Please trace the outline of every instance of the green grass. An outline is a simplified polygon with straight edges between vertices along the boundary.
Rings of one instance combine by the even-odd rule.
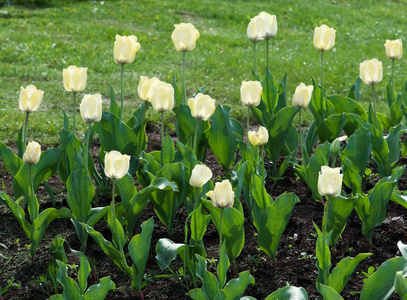
[[[24,115],[17,106],[20,87],[33,84],[46,93],[40,110],[30,115],[28,138],[49,144],[59,143],[58,133],[62,128],[62,109],[72,116],[72,95],[65,92],[62,82],[62,69],[72,64],[88,68],[88,83],[84,93],[101,93],[106,100],[105,111],[108,105],[109,83],[119,92],[120,88],[120,66],[114,63],[112,51],[116,34],[137,36],[141,46],[134,62],[125,66],[125,118],[141,104],[136,91],[140,75],[155,76],[170,83],[174,72],[180,83],[182,54],[175,51],[170,37],[175,24],[182,22],[192,22],[201,33],[195,50],[187,54],[187,88],[189,97],[200,87],[205,85],[205,91],[220,103],[232,106],[232,116],[245,118],[245,111],[241,105],[239,88],[242,80],[252,80],[253,48],[246,36],[246,30],[249,19],[263,10],[277,15],[278,32],[271,42],[271,71],[278,80],[287,72],[289,103],[297,85],[301,82],[311,84],[311,75],[320,80],[320,53],[312,46],[313,28],[324,23],[336,29],[336,42],[333,49],[325,53],[324,85],[329,93],[345,95],[359,73],[359,63],[367,59],[376,58],[384,62],[384,81],[377,85],[377,94],[382,104],[378,106],[380,111],[387,113],[385,102],[385,85],[389,79],[391,62],[385,58],[384,40],[400,38],[407,42],[403,28],[407,18],[402,13],[407,5],[406,1],[301,1],[184,1],[171,0],[165,1],[112,1],[106,0],[73,2],[52,7],[38,8],[19,6],[3,6],[0,21],[0,119],[1,125],[0,140],[7,142],[14,140],[18,130],[24,122]],[[396,86],[400,86],[407,77],[404,58],[396,62]],[[266,63],[265,42],[258,44],[259,72],[263,78]],[[372,101],[370,87],[362,86],[362,102]],[[151,120],[158,120],[158,115],[152,112],[150,116]],[[84,129],[84,123],[79,119],[79,131]],[[308,112],[306,122],[311,123],[311,116]]]

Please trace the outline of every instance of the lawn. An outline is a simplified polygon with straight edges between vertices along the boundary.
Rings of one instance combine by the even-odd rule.
[[[63,120],[61,110],[72,113],[72,96],[65,91],[62,84],[62,70],[70,65],[88,67],[88,81],[85,93],[101,93],[106,101],[105,110],[109,102],[109,83],[120,93],[120,67],[114,63],[112,49],[116,34],[137,36],[141,46],[134,63],[125,66],[125,117],[130,115],[141,104],[136,90],[140,76],[154,76],[171,83],[173,72],[180,83],[182,74],[182,56],[174,48],[170,37],[176,23],[192,22],[200,32],[196,48],[187,55],[187,88],[189,97],[201,86],[205,86],[205,91],[220,103],[232,106],[232,116],[243,119],[244,113],[240,104],[239,88],[243,80],[252,80],[253,48],[246,36],[247,25],[251,18],[263,10],[277,15],[278,32],[271,42],[271,71],[278,80],[287,73],[287,93],[290,100],[297,85],[301,82],[311,85],[311,75],[318,79],[320,75],[320,54],[312,45],[313,28],[324,23],[336,29],[336,42],[334,48],[325,55],[324,85],[328,93],[345,95],[359,74],[359,63],[367,59],[376,58],[383,61],[384,79],[377,87],[377,96],[383,101],[385,94],[385,87],[390,75],[391,62],[385,58],[384,44],[387,39],[405,38],[403,27],[406,17],[401,13],[407,5],[406,1],[294,1],[171,1],[59,1],[54,6],[42,7],[5,5],[1,8],[0,29],[0,117],[2,124],[0,140],[7,142],[13,141],[24,120],[24,114],[17,108],[19,88],[32,84],[45,91],[43,103],[39,111],[30,116],[29,140],[34,139],[47,144],[57,144]],[[264,77],[266,61],[265,42],[259,44],[258,64],[260,77]],[[401,85],[407,74],[404,59],[396,62],[396,87]],[[365,102],[371,101],[370,89],[363,85],[361,98]],[[158,114],[151,112],[150,120],[158,120]],[[378,110],[387,113],[386,105],[380,105]],[[312,115],[306,114],[306,124],[310,123]],[[169,113],[165,115],[170,121],[174,115]],[[84,129],[83,123],[79,122],[80,131]]]

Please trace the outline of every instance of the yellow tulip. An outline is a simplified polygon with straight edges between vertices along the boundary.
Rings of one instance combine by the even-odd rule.
[[[37,90],[37,88],[33,85],[29,85],[24,89],[22,86],[21,88],[19,96],[19,108],[23,111],[28,113],[36,111],[39,107],[42,101],[44,92],[41,90]]]
[[[87,123],[99,122],[101,120],[102,116],[102,103],[103,103],[101,94],[96,94],[92,95],[88,94],[86,95],[85,95],[80,105],[80,110],[81,116],[84,122]]]
[[[265,38],[262,34],[263,31],[263,34],[266,30],[265,25],[262,19],[258,16],[255,16],[257,17],[252,18],[248,25],[247,30],[247,36],[250,41],[254,43],[257,42],[261,41]]]
[[[374,59],[370,60],[366,60],[362,63],[360,65],[360,77],[363,82],[368,85],[372,85],[381,82],[383,77],[383,71],[382,62],[377,60],[378,59]]]
[[[260,104],[262,91],[262,87],[260,82],[258,81],[242,81],[242,84],[240,90],[241,100],[244,105],[249,106],[257,106]]]
[[[206,193],[207,196],[210,197],[213,205],[214,206],[219,208],[232,207],[234,203],[234,192],[231,184],[228,180],[224,180],[221,182],[217,182],[213,191]]]
[[[258,16],[260,17],[263,22],[265,26],[263,27],[259,27],[260,31],[261,35],[262,33],[263,38],[269,38],[274,37],[277,33],[277,22],[276,15],[271,15],[266,12],[261,12]]]
[[[34,141],[30,141],[32,142],[29,142],[25,151],[23,155],[23,162],[25,163],[32,164],[36,164],[39,162],[41,154],[41,148],[40,144]]]
[[[138,86],[138,93],[140,98],[144,101],[149,102],[151,103],[152,99],[152,97],[155,85],[156,85],[161,82],[160,81],[159,79],[155,77],[149,78],[145,76],[141,76],[140,79]]]
[[[248,134],[248,138],[250,142],[253,146],[261,146],[267,144],[269,136],[268,132],[266,128],[262,126],[260,126],[258,130],[259,131],[249,131]]]
[[[336,30],[327,26],[327,25],[324,24],[319,27],[315,27],[314,32],[313,43],[315,48],[322,51],[327,51],[331,49],[334,46],[335,42],[335,38]]]
[[[308,107],[312,94],[314,88],[313,85],[306,86],[304,83],[300,83],[300,84],[296,89],[293,98],[293,105],[300,108],[304,108]]]
[[[200,35],[198,30],[195,28],[193,24],[189,23],[182,23],[174,25],[176,26],[171,36],[173,42],[177,52],[187,52],[191,51],[195,48],[196,42]]]
[[[63,81],[65,90],[69,92],[74,92],[74,93],[82,91],[86,87],[87,75],[87,68],[72,66],[69,66],[67,69],[63,69]]]
[[[385,47],[386,55],[388,59],[400,59],[402,56],[402,40],[400,39],[396,39],[398,40],[386,40]]]
[[[154,89],[152,97],[152,102],[151,102],[154,109],[158,112],[162,112],[172,110],[174,106],[174,90],[171,84],[166,83],[164,82],[160,82],[154,86]]]
[[[210,97],[210,96],[202,94],[203,93],[198,93],[195,97],[188,100],[188,106],[190,107],[192,116],[199,119],[206,121],[211,117],[215,110],[216,109],[215,100]]]
[[[191,186],[193,186],[197,188],[202,188],[202,186],[206,184],[212,177],[212,172],[207,166],[203,165],[196,165],[192,171],[191,177],[189,182]]]
[[[343,174],[340,173],[341,168],[331,168],[327,166],[322,166],[319,173],[318,182],[318,193],[322,196],[332,196],[336,197],[340,195],[342,184]]]
[[[105,174],[106,176],[114,181],[118,180],[124,177],[128,171],[129,170],[130,162],[130,156],[128,155],[124,155],[117,151],[113,150],[113,151],[108,152],[105,157]]]
[[[120,64],[128,64],[133,62],[136,54],[140,48],[140,44],[137,41],[137,37],[133,35],[129,36],[124,36],[116,35],[115,38],[114,48],[113,50],[115,63]]]

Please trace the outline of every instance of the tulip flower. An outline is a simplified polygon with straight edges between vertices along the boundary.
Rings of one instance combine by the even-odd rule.
[[[253,43],[254,55],[254,72],[257,73],[257,55],[256,46],[257,42],[261,41],[265,38],[264,37],[261,33],[266,31],[266,30],[264,21],[258,16],[254,16],[256,17],[252,18],[248,25],[247,30],[247,36],[249,40]]]
[[[262,146],[266,144],[267,144],[269,136],[268,131],[265,127],[261,126],[260,125],[258,131],[249,131],[248,136],[248,137],[250,141],[253,146]]]
[[[114,56],[114,59],[115,63],[120,64],[128,64],[133,62],[135,58],[136,54],[139,50],[140,49],[140,45],[137,41],[137,37],[133,35],[129,36],[121,36],[117,34],[116,33],[113,52]]]
[[[41,154],[41,148],[40,144],[34,141],[30,141],[32,142],[29,142],[23,156],[23,162],[31,165],[36,164],[39,162]]]
[[[340,173],[341,168],[331,168],[327,166],[322,166],[319,173],[318,182],[318,193],[322,196],[332,196],[336,197],[340,195],[342,184],[343,174]]]
[[[275,15],[271,15],[265,12],[262,12],[258,15],[263,22],[264,24],[264,28],[263,26],[259,26],[260,34],[266,39],[267,51],[267,67],[269,70],[269,39],[277,34],[277,22],[276,17]]]
[[[362,63],[360,65],[360,74],[359,76],[364,83],[372,86],[373,100],[373,108],[375,116],[376,125],[376,127],[378,122],[376,112],[376,103],[374,85],[382,81],[383,75],[383,71],[382,62],[377,60],[378,59],[374,59],[370,60],[366,60]]]
[[[128,155],[122,154],[119,152],[114,150],[109,152],[108,152],[105,157],[105,174],[106,176],[114,181],[118,180],[124,177],[127,173],[129,169],[130,163],[130,156]]]
[[[44,92],[41,90],[37,90],[37,88],[33,85],[29,85],[24,89],[22,86],[21,88],[19,96],[19,108],[26,113],[25,123],[23,133],[23,137],[22,137],[24,146],[26,143],[26,134],[27,130],[29,113],[36,111],[39,107],[42,101]]]
[[[196,165],[192,171],[191,177],[189,182],[191,186],[193,186],[197,188],[202,188],[202,186],[206,184],[212,177],[212,172],[207,166],[203,165]]]
[[[262,89],[261,83],[258,81],[242,81],[242,86],[241,84],[240,90],[241,100],[244,105],[248,106],[247,128],[247,133],[249,132],[250,120],[250,113],[251,107],[257,106],[259,105],[261,101]]]
[[[87,68],[73,66],[69,66],[67,69],[63,69],[63,82],[65,90],[73,93],[74,104],[73,125],[73,130],[74,136],[76,133],[76,94],[84,89],[86,85],[87,77]]]
[[[396,40],[386,40],[385,46],[385,50],[387,58],[392,60],[392,73],[390,82],[391,84],[391,93],[389,93],[390,97],[388,97],[388,105],[390,108],[394,101],[394,75],[395,63],[395,59],[400,59],[402,56],[402,42],[401,38]]]
[[[92,95],[88,94],[86,95],[85,95],[80,105],[80,110],[81,116],[84,122],[87,123],[99,122],[101,120],[102,114],[102,103],[103,103],[101,94],[96,94]]]
[[[186,99],[186,80],[185,69],[186,65],[185,62],[186,56],[186,52],[190,52],[195,48],[196,42],[200,35],[198,30],[194,26],[193,24],[189,23],[181,23],[175,25],[175,28],[171,36],[172,40],[177,51],[183,53],[183,102],[185,105]]]
[[[136,53],[140,49],[140,45],[137,41],[137,37],[133,35],[129,36],[121,36],[116,34],[115,39],[114,47],[113,51],[115,64],[116,63],[121,65],[121,103],[119,115],[120,120],[122,120],[123,116],[124,91],[124,65],[131,63],[134,61]]]
[[[40,144],[34,141],[30,141],[27,146],[23,156],[23,162],[29,164],[29,169],[30,187],[31,193],[29,198],[28,196],[28,207],[31,223],[35,220],[39,213],[39,208],[38,201],[35,197],[34,191],[34,187],[33,183],[34,179],[32,175],[32,165],[38,163],[40,159],[41,153],[41,148]]]
[[[308,107],[312,94],[314,88],[313,85],[306,86],[304,83],[300,83],[300,85],[296,88],[293,99],[293,105],[300,108],[304,108]]]
[[[154,109],[161,114],[161,137],[162,145],[164,142],[164,119],[163,115],[164,111],[169,111],[173,109],[174,105],[174,90],[172,85],[164,82],[157,83],[159,84],[154,85],[152,99],[151,103]]]
[[[140,99],[141,99],[146,102],[152,102],[152,97],[155,85],[157,85],[161,81],[156,77],[149,78],[145,76],[141,76],[140,79],[138,86],[138,92]]]

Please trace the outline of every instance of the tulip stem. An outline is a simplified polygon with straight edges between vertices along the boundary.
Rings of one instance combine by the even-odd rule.
[[[121,64],[121,101],[120,112],[119,117],[120,115],[120,121],[122,121],[123,115],[123,110],[124,94],[124,67],[125,63]]]
[[[324,61],[323,57],[324,51],[321,50],[321,81],[320,79],[321,84],[320,89],[321,87],[321,99],[322,103],[324,103],[323,100],[324,97],[323,92],[323,65]],[[324,105],[323,106],[324,108]]]
[[[322,223],[323,229],[323,233],[324,243],[326,243],[327,231],[327,226],[329,215],[330,196],[326,196],[326,200],[327,200],[325,204],[324,210],[323,225]],[[325,269],[324,270],[324,284],[326,284],[328,280],[329,272],[328,268],[327,268]],[[325,245],[323,248],[323,254],[324,260],[326,255],[325,250]],[[328,246],[329,248],[329,244],[328,242]]]
[[[198,159],[198,147],[197,149],[198,141],[198,131],[200,120],[199,118],[197,121],[194,137],[194,139],[193,150],[195,154],[197,159]]]
[[[29,112],[26,112],[25,125],[24,124],[23,137],[23,150],[22,152],[24,153],[26,148],[26,144],[27,128],[28,124]]]
[[[220,214],[220,218],[219,235],[219,258],[221,254],[220,253],[222,246],[222,231],[223,215],[224,209],[222,206]]]
[[[111,208],[114,225],[114,228],[115,232],[113,236],[115,236],[117,241],[118,245],[116,245],[119,249],[122,255],[122,259],[126,260],[123,252],[123,247],[122,247],[120,238],[117,226],[116,216],[115,203],[115,182],[116,181],[112,180],[112,195]],[[113,239],[114,241],[114,238]]]
[[[302,131],[301,126],[302,128],[301,117],[301,112],[302,110],[300,106],[299,109],[299,124],[298,128],[299,142],[300,156],[302,153]]]
[[[376,127],[378,127],[378,122],[376,110],[376,102],[375,95],[374,84],[372,84],[372,88],[373,100],[373,107],[375,118]]]
[[[76,92],[73,92],[74,105],[73,118],[73,133],[76,137]]]
[[[183,104],[186,104],[186,71],[185,73],[186,65],[185,61],[186,59],[186,53],[184,50],[183,55]]]
[[[85,143],[86,147],[85,158],[85,168],[88,169],[88,156],[90,151],[91,135],[91,131],[92,123],[89,123],[88,132],[87,137],[85,133]]]
[[[247,144],[249,148],[251,144],[249,139],[248,132],[249,134],[250,124],[250,110],[251,112],[250,106],[248,106],[248,110],[247,123]]]
[[[257,73],[257,57],[256,44],[258,43],[254,42],[253,44],[254,52],[254,71],[256,75]]]
[[[33,181],[32,172],[32,165],[30,162],[29,167],[30,182],[31,196],[29,201],[30,213],[30,219],[32,223],[35,219],[36,219],[38,214],[37,211],[37,205],[35,205],[35,197]]]
[[[392,68],[391,83],[391,87],[390,100],[389,107],[393,104],[394,100],[393,98],[394,96],[394,75],[395,63],[395,59],[392,59]]]
[[[188,254],[187,248],[188,238],[188,217],[185,222],[184,231],[185,235],[184,233],[184,274],[187,287],[188,285],[189,287],[188,278],[187,268]]]
[[[269,71],[269,38],[266,38],[267,52],[267,68]]]
[[[195,200],[194,198],[194,209],[195,211],[198,207],[199,195],[199,188],[196,188],[195,186],[194,191],[195,191],[194,196]],[[195,237],[197,237],[198,236],[197,231],[197,226],[195,226]],[[198,243],[197,239],[196,241],[195,239],[195,245],[199,244]]]
[[[162,111],[161,114],[161,147],[162,145],[161,149],[162,147],[161,151],[162,151],[164,144],[164,111]]]
[[[264,159],[263,146],[259,146],[259,154],[261,159],[261,163],[263,170],[265,170]]]

